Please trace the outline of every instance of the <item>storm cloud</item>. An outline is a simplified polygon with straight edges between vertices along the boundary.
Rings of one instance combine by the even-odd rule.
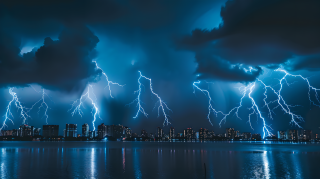
[[[53,40],[49,37],[44,39],[44,43],[39,49],[34,49],[30,52],[20,55],[19,41],[13,37],[8,36],[4,33],[1,34],[0,51],[1,58],[0,69],[0,86],[24,86],[35,83],[49,89],[68,91],[82,91],[89,81],[93,81],[101,74],[101,70],[96,68],[96,64],[92,62],[96,55],[95,47],[99,41],[98,37],[93,34],[88,28],[80,25],[80,26],[65,28],[60,34],[57,40]]]
[[[230,69],[233,64],[241,64],[251,66],[277,67],[281,66],[289,70],[299,70],[303,69],[308,70],[319,69],[320,65],[319,61],[320,47],[320,2],[312,0],[300,1],[302,0],[265,0],[261,1],[249,0],[247,1],[235,0],[226,2],[225,6],[221,8],[220,14],[223,21],[218,28],[210,29],[194,29],[190,35],[186,35],[178,41],[177,46],[180,48],[190,50],[196,53],[197,61],[201,67],[205,59],[207,64],[216,63],[218,58],[226,61],[229,63],[224,63],[225,69]],[[212,76],[219,77],[220,70],[215,70],[214,68],[210,71],[205,68],[198,68],[197,73],[204,73],[208,76]],[[203,49],[206,49],[206,58],[204,58]],[[230,71],[231,75],[234,72]],[[210,58],[212,56],[217,58]]]

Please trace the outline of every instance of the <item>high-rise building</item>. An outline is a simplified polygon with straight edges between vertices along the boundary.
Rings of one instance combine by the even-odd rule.
[[[285,140],[286,138],[286,131],[278,131],[278,139],[281,140]]]
[[[35,128],[34,131],[34,136],[40,136],[41,134],[41,128]]]
[[[287,131],[286,135],[288,140],[290,140],[297,141],[298,139],[298,130],[292,129],[291,130],[287,130]]]
[[[112,137],[113,135],[114,129],[114,125],[108,125],[107,128],[107,136],[108,136]]]
[[[25,124],[23,125],[21,125],[19,129],[19,135],[20,137],[33,136],[34,134],[34,126],[29,126]]]
[[[123,138],[124,136],[124,129],[123,125],[122,125],[118,124],[120,125],[115,125],[114,128],[113,137],[118,138]]]
[[[243,133],[242,134],[243,140],[251,140],[251,136],[252,137],[250,132],[245,132]]]
[[[234,139],[234,138],[236,134],[235,130],[233,129],[235,128],[226,128],[226,137],[230,139]]]
[[[11,130],[1,130],[1,136],[12,136],[13,131]]]
[[[144,130],[141,130],[141,137],[147,137],[148,135],[146,131],[147,130],[142,129]]]
[[[15,137],[19,136],[19,129],[13,129],[12,132],[12,136],[16,136]]]
[[[89,131],[89,138],[94,138],[95,136],[95,132],[93,131]]]
[[[59,125],[43,125],[42,133],[43,137],[49,137],[58,136],[59,134]]]
[[[103,123],[100,125],[98,125],[98,137],[101,138],[105,138],[107,135],[107,126]]]
[[[238,130],[236,131],[235,132],[235,137],[240,137],[240,131]]]
[[[169,133],[169,139],[174,139],[175,137],[175,129],[172,127],[171,126]]]
[[[160,138],[164,137],[163,132],[163,131],[159,126],[157,129],[157,135],[155,135],[159,138]]]
[[[215,135],[214,131],[210,131],[210,133],[208,130],[208,133],[207,138],[211,139],[211,137],[212,139]]]
[[[303,140],[307,140],[307,141],[312,139],[312,130],[304,130],[302,131],[303,135]]]
[[[184,130],[184,137],[188,139],[191,139],[195,137],[194,134],[194,130],[193,132],[192,128],[188,128]]]
[[[252,134],[252,140],[260,141],[261,139],[261,135],[259,134]]]
[[[149,133],[148,137],[149,135],[149,138],[154,139],[154,134],[153,133]]]
[[[89,137],[89,125],[86,123],[82,125],[82,136],[85,137]]]
[[[132,136],[132,132],[130,128],[126,127],[124,127],[125,138],[131,138]]]
[[[195,139],[198,140],[199,140],[199,132],[195,132]]]
[[[77,124],[66,124],[65,137],[77,137]]]
[[[208,130],[204,128],[200,128],[199,131],[199,138],[200,140],[204,140],[208,138]]]

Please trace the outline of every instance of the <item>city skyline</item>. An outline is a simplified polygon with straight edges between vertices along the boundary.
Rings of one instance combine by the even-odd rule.
[[[182,131],[176,131],[174,127],[170,127],[169,131],[164,131],[161,127],[157,127],[154,132],[150,132],[150,129],[147,130],[143,129],[139,132],[132,131],[131,128],[123,125],[106,125],[103,123],[97,126],[96,131],[90,130],[89,125],[86,123],[80,126],[82,130],[78,130],[77,124],[66,124],[66,125],[61,136],[59,133],[59,125],[43,125],[42,130],[33,126],[29,126],[25,124],[20,126],[19,129],[6,130],[2,130],[0,134],[2,140],[8,140],[8,137],[25,137],[29,136],[37,138],[41,136],[41,140],[46,140],[53,137],[61,140],[60,136],[72,141],[70,138],[77,138],[98,139],[100,140],[106,138],[112,137],[112,140],[142,140],[140,139],[163,141],[161,140],[170,141],[174,140],[183,141],[195,140],[197,141],[206,140],[213,141],[217,140],[246,141],[259,141],[263,140],[272,141],[319,141],[318,133],[313,133],[312,130],[304,129],[297,130],[295,129],[288,129],[279,131],[274,135],[263,138],[262,134],[241,131],[230,128],[226,128],[224,133],[216,133],[205,128],[195,129],[191,128],[187,128]],[[23,140],[30,140],[28,139],[20,138]]]

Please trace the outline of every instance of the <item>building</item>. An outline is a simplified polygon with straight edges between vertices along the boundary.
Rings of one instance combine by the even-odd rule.
[[[235,137],[240,137],[240,131],[238,130],[239,131],[235,131]]]
[[[281,140],[286,140],[287,136],[286,138],[286,131],[278,131],[278,139]]]
[[[303,138],[302,139],[306,141],[308,141],[312,139],[312,130],[303,130],[302,132]]]
[[[17,134],[21,137],[33,136],[34,134],[34,126],[29,126],[25,124],[23,125],[21,125],[19,129],[19,134]]]
[[[34,131],[34,136],[40,136],[41,134],[41,128],[35,128]]]
[[[19,129],[13,129],[12,132],[12,136],[16,136],[15,137],[19,136]]]
[[[215,135],[214,131],[210,131],[210,133],[208,130],[208,133],[207,138],[210,139],[214,137]]]
[[[59,125],[43,125],[42,131],[43,131],[42,133],[43,137],[49,137],[58,136],[59,132]]]
[[[184,130],[184,137],[188,139],[190,139],[194,138],[194,130],[193,132],[192,128],[188,128]]]
[[[132,132],[130,128],[126,127],[124,127],[124,130],[125,138],[131,138],[132,136]]]
[[[230,139],[234,139],[236,134],[235,130],[233,129],[235,128],[226,128],[226,137]]]
[[[107,126],[103,123],[100,125],[98,125],[98,137],[101,138],[105,138],[107,135]]]
[[[89,131],[89,138],[94,138],[95,136],[95,135],[94,131]]]
[[[169,139],[174,139],[175,137],[175,129],[172,127],[171,126],[169,133]]]
[[[77,137],[77,124],[66,124],[65,137]]]
[[[296,141],[298,140],[298,130],[292,129],[291,130],[287,130],[286,137],[287,135],[287,140],[291,140]]]
[[[89,137],[89,125],[86,123],[82,125],[82,136],[85,137]]]
[[[208,130],[204,128],[200,128],[199,131],[199,140],[204,140],[208,138]]]
[[[111,136],[112,137],[113,136],[114,126],[115,125],[107,125],[107,136]]]
[[[147,137],[148,135],[146,131],[147,130],[142,129],[144,130],[141,130],[141,137]]]
[[[154,134],[153,133],[149,133],[148,137],[149,135],[149,138],[154,139]]]
[[[1,130],[1,136],[12,136],[13,131],[11,130]]]
[[[157,129],[157,133],[156,137],[160,138],[164,137],[163,132],[163,131],[159,126]]]
[[[125,134],[124,136],[124,129],[123,125],[119,125],[121,124],[117,125],[113,125],[112,137],[117,138],[124,138]]]
[[[183,138],[183,133],[177,133],[176,138]]]
[[[252,140],[260,141],[261,139],[261,135],[259,134],[252,134]]]
[[[195,139],[198,140],[199,140],[199,132],[195,132]]]

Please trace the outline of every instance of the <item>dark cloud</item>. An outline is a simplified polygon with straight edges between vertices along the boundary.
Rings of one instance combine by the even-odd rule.
[[[126,11],[124,7],[112,0],[104,1],[71,0],[62,1],[53,0],[43,1],[39,0],[23,1],[9,1],[5,0],[0,2],[0,21],[2,28],[20,35],[21,36],[34,38],[37,37],[47,36],[52,34],[56,34],[66,25],[81,24],[85,25],[89,24],[109,22],[125,15],[126,15]]]
[[[218,58],[220,57],[212,56],[208,56],[207,54],[203,55],[202,54],[198,54],[197,53],[196,58],[198,65],[197,69],[198,75],[198,79],[211,79],[229,81],[244,82],[248,82],[255,81],[258,76],[262,74],[263,70],[258,66],[252,69],[249,68],[251,67],[244,67],[243,65],[239,64],[232,64],[228,61],[221,59]]]
[[[60,34],[58,40],[53,40],[49,37],[44,39],[44,45],[37,49],[20,56],[19,41],[12,38],[4,33],[1,34],[3,38],[0,44],[0,54],[1,58],[0,69],[0,86],[24,86],[32,83],[36,83],[50,89],[57,89],[65,91],[82,91],[88,81],[93,81],[101,72],[92,61],[96,53],[95,48],[99,40],[87,27],[81,26],[73,26],[64,29]]]
[[[246,1],[236,0],[226,2],[226,6],[221,8],[221,15],[223,22],[219,27],[211,30],[203,29],[205,30],[197,29],[193,30],[191,35],[183,37],[178,43],[179,48],[188,49],[198,53],[203,49],[211,49],[207,53],[208,57],[214,55],[231,63],[229,64],[239,63],[247,65],[273,67],[281,65],[292,70],[305,69],[309,70],[313,68],[318,69],[320,66],[318,55],[320,51],[320,1],[310,0],[303,1],[301,0],[266,0],[260,1],[250,0]],[[197,62],[202,61],[197,58]],[[210,57],[206,60],[212,60]],[[287,62],[290,58],[290,63]],[[286,67],[289,63],[291,65]]]

